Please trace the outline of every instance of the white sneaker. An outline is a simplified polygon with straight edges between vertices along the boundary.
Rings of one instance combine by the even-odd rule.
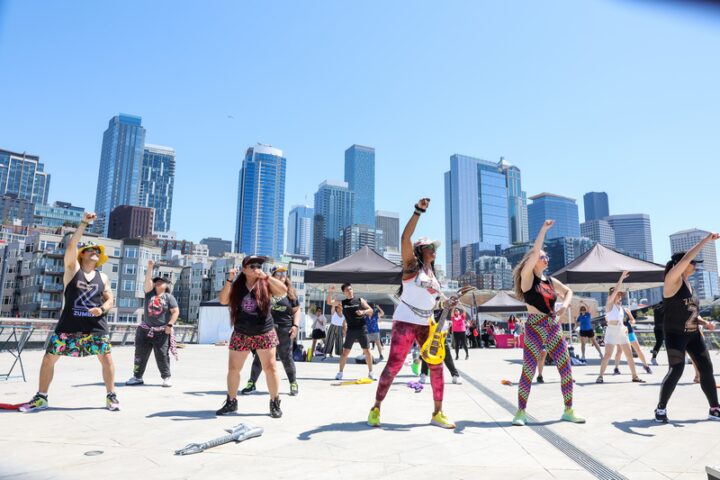
[[[144,384],[144,382],[142,378],[138,378],[133,376],[124,384],[129,385],[140,385]]]
[[[343,372],[338,372],[335,377],[335,380],[342,380],[343,376]]]
[[[462,382],[461,377],[457,376],[453,376],[452,379],[452,383],[455,384],[462,384]]]
[[[372,380],[377,380],[377,378],[373,372],[369,372],[368,374],[368,378]]]
[[[426,383],[426,378],[428,377],[424,374],[421,374],[419,378],[419,383],[424,384]]]
[[[171,380],[168,376],[168,378],[164,378],[162,383],[162,387],[171,387],[172,385]]]

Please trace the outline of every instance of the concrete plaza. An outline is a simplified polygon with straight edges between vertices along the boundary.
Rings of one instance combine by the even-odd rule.
[[[647,384],[631,384],[627,366],[623,363],[621,376],[606,375],[603,386],[594,383],[599,367],[596,352],[591,351],[589,366],[574,367],[576,411],[589,419],[583,426],[559,422],[562,406],[558,373],[554,367],[546,367],[544,385],[533,385],[528,411],[537,421],[525,428],[510,425],[516,398],[521,359],[521,350],[470,350],[470,359],[456,362],[465,379],[462,385],[452,385],[446,370],[445,411],[458,425],[453,432],[428,425],[433,405],[430,384],[419,394],[405,384],[416,377],[404,366],[382,407],[382,429],[371,429],[365,422],[377,385],[336,386],[337,359],[297,364],[300,396],[290,398],[282,366],[282,419],[268,417],[268,397],[262,376],[256,393],[239,398],[239,414],[216,418],[214,411],[221,406],[225,395],[227,347],[190,345],[180,351],[180,362],[173,361],[173,388],[163,388],[152,358],[142,386],[128,387],[124,385],[132,370],[132,346],[113,349],[117,372],[117,390],[123,411],[105,411],[99,361],[92,358],[59,360],[50,394],[50,409],[33,415],[0,410],[0,479],[77,479],[150,477],[155,479],[244,477],[249,478],[390,478],[394,479],[459,478],[547,479],[554,478],[704,479],[705,466],[720,464],[720,422],[706,421],[708,407],[699,385],[692,384],[693,368],[688,365],[668,408],[671,424],[660,425],[651,420],[661,380],[666,371],[664,351],[652,374],[641,374]],[[27,384],[17,377],[0,383],[0,403],[23,403],[34,394],[42,351],[26,351],[23,356],[28,376]],[[225,435],[224,429],[243,422],[265,428],[263,436],[237,444],[227,444],[195,455],[175,456],[174,450]],[[352,363],[346,368],[345,379],[366,376],[366,366]],[[720,371],[720,356],[712,352],[716,372]],[[250,368],[246,363],[241,381],[243,386]],[[500,384],[503,379],[512,380],[513,387]]]

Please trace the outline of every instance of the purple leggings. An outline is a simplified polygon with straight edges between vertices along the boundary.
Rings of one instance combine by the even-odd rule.
[[[387,363],[379,379],[376,395],[376,401],[380,402],[384,400],[394,379],[402,367],[415,340],[421,347],[428,337],[429,325],[420,325],[394,320],[392,330],[390,350]],[[443,401],[444,383],[443,364],[429,366],[431,383],[434,401]]]

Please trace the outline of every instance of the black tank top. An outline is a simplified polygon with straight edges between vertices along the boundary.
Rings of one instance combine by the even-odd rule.
[[[102,306],[104,302],[103,295],[105,288],[100,272],[96,270],[94,278],[88,282],[82,270],[79,270],[65,288],[64,297],[64,305],[60,319],[55,329],[55,333],[87,333],[108,334],[108,327],[105,315],[97,317],[93,316],[89,313],[90,309]]]
[[[679,333],[685,333],[696,332],[698,329],[698,312],[699,312],[697,296],[688,287],[686,281],[683,280],[679,289],[676,294],[669,298],[665,297],[663,301],[664,311],[664,329],[666,332]]]
[[[343,314],[347,323],[348,330],[360,330],[366,328],[365,315],[358,316],[357,312],[362,309],[360,298],[355,297],[351,299],[342,299]]]
[[[533,283],[531,289],[523,293],[525,303],[532,306],[542,313],[549,315],[554,313],[554,308],[557,297],[557,294],[555,290],[550,277],[548,277],[544,280],[533,274]]]

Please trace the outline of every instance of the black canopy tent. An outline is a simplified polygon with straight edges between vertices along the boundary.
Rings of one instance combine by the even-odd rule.
[[[336,262],[324,266],[306,270],[304,277],[305,283],[314,284],[337,284],[346,282],[355,284],[376,285],[392,285],[396,287],[400,285],[402,280],[402,268],[381,256],[367,246],[365,246],[351,255]]]
[[[664,275],[664,266],[632,257],[601,245],[597,243],[593,248],[551,275],[574,291],[583,292],[605,292],[616,284],[622,271],[629,271],[630,275],[623,283],[624,287],[629,290],[643,290],[662,286]]]

